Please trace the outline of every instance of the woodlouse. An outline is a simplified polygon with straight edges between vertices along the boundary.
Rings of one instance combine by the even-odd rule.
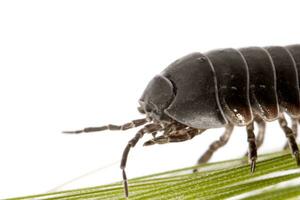
[[[198,160],[198,164],[207,162],[215,151],[226,144],[230,137],[234,126],[246,126],[248,144],[248,154],[251,172],[254,172],[257,156],[257,150],[263,143],[266,122],[278,120],[281,127],[287,138],[287,143],[299,167],[300,163],[299,150],[295,139],[297,135],[297,123],[300,116],[299,80],[300,76],[300,45],[291,45],[286,47],[272,46],[263,48],[257,47],[252,47],[237,49],[230,48],[210,51],[206,53],[193,53],[183,57],[170,65],[163,71],[151,80],[139,101],[140,105],[138,110],[147,117],[121,125],[110,125],[99,127],[92,127],[76,131],[68,131],[64,133],[77,133],[110,130],[125,130],[139,126],[145,125],[128,143],[123,152],[121,166],[124,183],[125,195],[128,196],[128,185],[125,170],[129,150],[147,133],[151,133],[154,137],[143,145],[163,144],[171,142],[180,142],[188,140],[211,128],[225,127],[225,132],[219,139],[211,144],[209,148]],[[287,113],[291,118],[293,128],[289,128],[283,113]],[[256,139],[254,132],[254,121],[258,126],[259,130]]]

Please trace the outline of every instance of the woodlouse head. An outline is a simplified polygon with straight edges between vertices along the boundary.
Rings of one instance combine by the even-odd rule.
[[[164,77],[165,76],[157,75],[150,81],[145,90],[139,101],[140,105],[139,109],[138,110],[142,113],[146,114],[149,119],[156,121],[170,121],[171,119],[164,112],[164,111],[170,104],[174,98],[175,95],[174,92],[172,83],[166,78]]]

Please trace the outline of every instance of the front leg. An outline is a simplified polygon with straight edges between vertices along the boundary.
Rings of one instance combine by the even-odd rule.
[[[178,131],[172,132],[172,133],[168,135],[164,135],[156,137],[144,143],[144,146],[147,146],[155,144],[164,144],[174,142],[182,142],[188,140],[189,140],[205,131],[205,129],[199,129],[190,128],[186,129],[183,129]]]

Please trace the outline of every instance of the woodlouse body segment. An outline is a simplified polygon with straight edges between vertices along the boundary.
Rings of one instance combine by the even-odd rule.
[[[293,58],[295,62],[297,71],[298,73],[298,88],[300,88],[300,47],[299,47],[300,45],[288,45],[290,46],[286,46],[286,49],[289,51]]]
[[[235,125],[243,126],[249,124],[253,119],[252,112],[249,101],[249,76],[246,63],[244,59],[238,51],[234,49],[225,49],[223,50],[217,50],[206,53],[206,56],[209,58],[216,73],[218,93],[221,106],[221,108],[229,122]]]
[[[252,47],[237,49],[232,48],[215,50],[204,53],[193,53],[185,56],[172,63],[164,70],[150,81],[139,101],[140,106],[138,110],[147,117],[121,125],[109,125],[98,127],[91,127],[75,131],[68,131],[64,133],[74,133],[91,132],[107,130],[126,130],[139,126],[143,126],[129,142],[125,147],[120,165],[124,182],[125,196],[128,197],[128,183],[125,169],[129,152],[145,134],[151,134],[154,138],[145,142],[143,146],[187,141],[203,133],[206,129],[224,127],[225,131],[221,137],[210,145],[208,150],[198,160],[199,164],[207,162],[212,156],[215,151],[227,143],[232,133],[234,126],[245,126],[247,135],[250,170],[254,173],[257,156],[257,150],[263,143],[265,132],[266,122],[277,120],[287,139],[287,145],[290,149],[298,165],[300,166],[300,158],[299,151],[296,141],[298,124],[300,120],[300,45],[291,45],[286,47],[272,46],[263,48],[259,47]],[[285,112],[291,118],[292,124],[290,128],[285,117]],[[257,134],[254,133],[254,122],[258,128]]]
[[[190,127],[204,129],[212,127],[223,127],[227,122],[220,107],[217,94],[216,83],[213,69],[208,60],[203,54],[198,53],[194,53],[184,57],[181,59],[173,63],[162,72],[161,74],[171,81],[176,89],[176,94],[174,99],[165,112],[168,115],[173,119]]]
[[[279,105],[283,110],[289,114],[294,117],[299,117],[300,111],[299,86],[298,75],[296,65],[294,59],[287,49],[283,47],[279,47],[266,47],[266,49],[271,56],[275,67],[277,83],[277,93],[278,97]]]
[[[239,49],[242,54],[246,60],[249,72],[249,97],[251,105],[252,110],[255,115],[260,117],[266,121],[272,121],[278,117],[279,110],[276,89],[276,74],[275,69],[269,54],[265,49],[257,47],[252,47],[248,48]]]

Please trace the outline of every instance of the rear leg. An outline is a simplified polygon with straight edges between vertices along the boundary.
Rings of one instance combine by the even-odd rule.
[[[300,166],[300,161],[299,150],[295,139],[295,135],[292,129],[288,127],[287,122],[283,114],[279,117],[279,123],[287,138],[290,150],[291,150],[292,154],[295,159],[298,166]]]
[[[209,149],[198,159],[197,164],[202,164],[208,162],[209,160],[212,156],[214,152],[218,150],[218,149],[226,144],[227,144],[228,141],[233,131],[234,126],[232,124],[228,124],[225,129],[225,131],[221,137],[220,136],[219,140],[214,141],[209,147]],[[198,171],[195,168],[194,172]]]
[[[294,118],[291,118],[292,127],[291,128],[294,134],[295,139],[297,139],[298,133],[298,119]],[[285,150],[289,148],[289,144],[287,141],[284,147],[284,151]]]
[[[71,131],[65,131],[62,133],[75,134],[83,133],[94,132],[108,130],[126,130],[137,127],[143,125],[148,122],[148,119],[146,118],[142,118],[144,119],[140,119],[134,120],[128,123],[126,123],[122,125],[115,125],[111,124],[103,126],[97,127],[88,127],[81,130]]]

